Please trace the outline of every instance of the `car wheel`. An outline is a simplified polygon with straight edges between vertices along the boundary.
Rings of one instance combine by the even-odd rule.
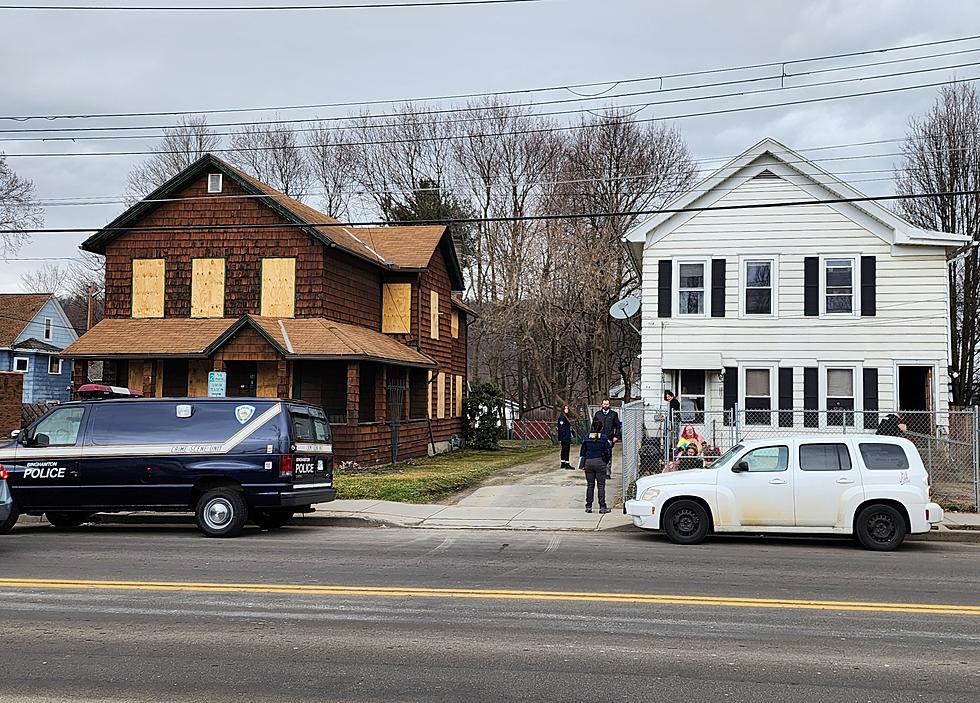
[[[0,535],[8,533],[14,526],[19,518],[20,512],[16,503],[13,503],[9,514],[7,518],[0,522]]]
[[[208,491],[201,497],[197,504],[195,514],[199,529],[208,537],[234,537],[240,534],[246,522],[248,515],[247,505],[241,491],[230,488],[217,488]]]
[[[89,520],[92,515],[91,513],[70,511],[56,511],[52,512],[46,512],[45,516],[48,522],[53,526],[57,528],[74,528],[78,527]]]
[[[855,522],[855,535],[862,546],[867,549],[878,551],[889,551],[898,548],[904,540],[907,531],[905,520],[901,513],[892,506],[881,504],[874,504],[866,507],[860,511]]]
[[[280,528],[287,524],[294,515],[294,510],[256,510],[252,516],[252,520],[262,529],[271,530]]]
[[[677,544],[689,545],[701,543],[706,537],[710,528],[710,516],[703,505],[693,500],[681,500],[671,504],[663,514],[662,527],[669,540]]]

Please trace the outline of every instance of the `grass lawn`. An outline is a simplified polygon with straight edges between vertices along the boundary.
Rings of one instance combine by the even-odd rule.
[[[435,503],[441,498],[472,486],[498,471],[540,458],[557,450],[548,442],[531,442],[524,449],[519,442],[503,442],[497,451],[462,450],[393,465],[365,468],[347,472],[335,468],[334,479],[338,499],[373,499],[412,503]]]

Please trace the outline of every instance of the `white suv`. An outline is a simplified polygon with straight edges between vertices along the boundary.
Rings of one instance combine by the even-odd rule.
[[[729,450],[708,468],[672,472],[641,478],[636,483],[636,499],[626,501],[626,510],[637,527],[663,530],[671,541],[680,544],[695,544],[703,541],[709,532],[747,532],[854,535],[866,549],[889,550],[899,547],[907,534],[925,533],[943,519],[943,508],[929,501],[929,479],[915,446],[906,439],[870,435],[838,436],[789,436],[777,439],[745,441]]]

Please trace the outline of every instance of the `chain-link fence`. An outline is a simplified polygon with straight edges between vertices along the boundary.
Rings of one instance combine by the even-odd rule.
[[[825,410],[789,410],[735,409],[724,411],[684,411],[669,413],[666,409],[647,407],[638,402],[624,406],[619,410],[623,424],[623,474],[624,496],[632,496],[632,485],[638,477],[668,471],[704,467],[740,441],[783,437],[788,435],[871,434],[877,433],[900,434],[914,443],[931,478],[933,498],[948,507],[980,510],[980,440],[977,408],[939,412],[903,411],[898,415],[879,411]]]

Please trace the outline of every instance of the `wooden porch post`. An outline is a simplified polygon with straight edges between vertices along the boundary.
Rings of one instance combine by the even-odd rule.
[[[72,376],[72,394],[73,398],[79,387],[87,382],[87,370],[88,362],[85,360],[73,359]]]
[[[152,360],[144,360],[143,365],[143,395],[148,398],[156,396],[156,362]]]
[[[291,396],[290,391],[290,362],[284,359],[277,360],[277,397],[288,400]]]
[[[383,423],[387,422],[388,416],[387,380],[388,372],[388,367],[382,364],[380,373],[376,375],[376,421]]]
[[[359,400],[360,380],[359,376],[360,366],[358,362],[349,362],[347,370],[347,424],[351,426],[358,424],[359,416]]]

